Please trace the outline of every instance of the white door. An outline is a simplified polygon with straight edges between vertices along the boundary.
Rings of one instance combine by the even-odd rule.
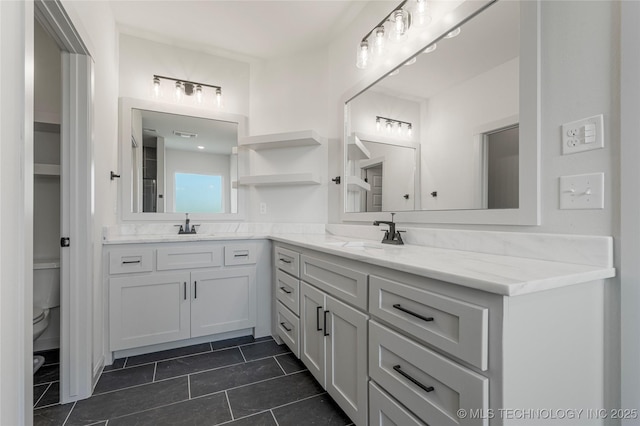
[[[196,272],[191,273],[191,337],[196,337],[254,327],[256,323],[256,280],[254,268],[238,268],[224,270]]]
[[[321,291],[301,281],[300,290],[300,307],[301,331],[300,358],[323,388],[325,387],[325,319],[328,314],[325,314],[325,294]]]
[[[190,276],[188,272],[180,273],[164,273],[142,276],[132,276],[113,278],[109,279],[110,347],[112,351],[161,343],[189,338],[190,334],[190,294],[189,282]]]
[[[366,425],[368,413],[367,404],[368,399],[367,386],[368,381],[367,364],[367,322],[368,316],[341,302],[327,295],[326,300],[326,309],[329,313],[327,345],[327,354],[326,389],[330,395],[353,421],[358,425]]]
[[[383,186],[383,167],[381,163],[376,166],[372,167],[366,169],[366,181],[370,184],[371,190],[366,192],[366,212],[382,212]]]

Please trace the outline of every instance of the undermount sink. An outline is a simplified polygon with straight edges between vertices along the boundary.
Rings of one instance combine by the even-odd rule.
[[[325,244],[331,246],[344,248],[357,250],[374,249],[384,249],[381,243],[376,243],[360,241],[349,241],[345,242],[330,242]]]

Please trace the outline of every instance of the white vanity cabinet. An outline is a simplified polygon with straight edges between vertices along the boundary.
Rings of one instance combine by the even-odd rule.
[[[262,245],[255,243],[241,243],[207,242],[196,242],[117,245],[105,245],[106,281],[108,296],[110,351],[117,351],[248,329],[257,326],[257,293],[256,264]]]

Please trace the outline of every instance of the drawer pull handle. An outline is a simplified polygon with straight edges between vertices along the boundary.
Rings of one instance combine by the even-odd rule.
[[[322,306],[318,306],[317,309],[317,313],[316,317],[317,321],[317,331],[321,331],[323,330],[320,326],[320,312],[321,312],[323,308]]]
[[[185,281],[183,287],[184,291],[183,289],[184,295],[184,300],[188,299],[187,298],[186,289],[186,284],[187,284]]]
[[[426,317],[420,314],[411,311],[405,308],[404,308],[399,304],[394,304],[393,307],[394,308],[413,316],[427,322],[435,321],[433,317]]]
[[[293,263],[292,262],[292,261],[280,258],[279,260],[284,263],[289,264]]]
[[[241,257],[247,257],[250,255],[246,253],[244,254],[234,254],[235,259],[236,258]]]
[[[418,381],[402,370],[400,365],[394,365],[393,369],[408,380],[415,384],[417,386],[424,390],[426,392],[430,392],[434,391],[434,387],[432,386],[426,386]]]
[[[285,322],[281,322],[280,325],[288,332],[289,332],[293,329],[287,327]]]
[[[327,315],[328,315],[330,311],[326,310],[328,311],[324,311],[324,315],[323,326],[324,329],[323,336],[329,336],[328,330],[327,327]]]
[[[282,286],[281,285],[280,289],[287,294],[291,294],[293,292],[289,290],[286,287]]]
[[[136,260],[132,261],[122,261],[122,264],[137,264],[141,263],[141,260]]]

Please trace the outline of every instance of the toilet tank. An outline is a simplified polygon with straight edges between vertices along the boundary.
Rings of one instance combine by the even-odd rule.
[[[43,260],[34,260],[33,269],[33,293],[34,305],[43,308],[52,308],[60,306],[60,263],[59,259],[47,259]]]

